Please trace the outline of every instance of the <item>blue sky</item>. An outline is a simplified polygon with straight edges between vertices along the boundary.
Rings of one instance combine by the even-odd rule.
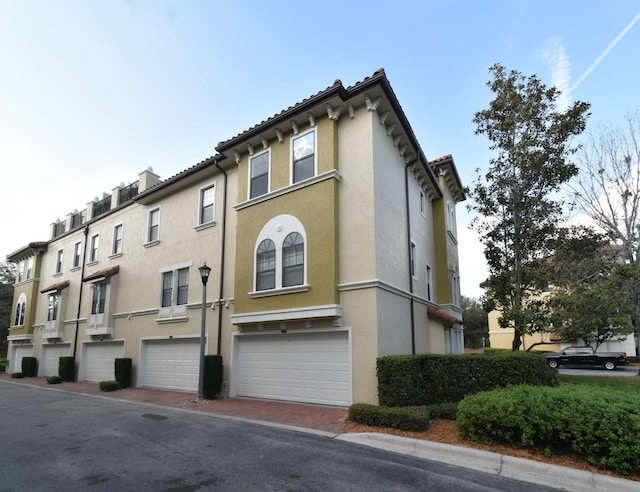
[[[136,181],[138,173],[150,165],[163,180],[215,153],[216,145],[341,79],[347,87],[383,67],[429,160],[452,153],[464,184],[471,185],[475,168],[485,169],[490,156],[485,138],[474,134],[473,115],[487,106],[492,96],[486,87],[489,66],[498,63],[527,75],[536,74],[548,85],[556,85],[565,92],[566,104],[579,99],[592,103],[590,128],[602,123],[622,126],[625,113],[640,110],[640,2],[627,0],[595,0],[341,1],[328,0],[315,4],[279,1],[73,0],[0,0],[0,173],[3,185],[0,195],[0,216],[5,230],[0,236],[0,258],[32,241],[47,240],[50,223],[120,184]],[[462,294],[480,296],[479,282],[484,278],[482,250],[467,226],[471,218],[461,204],[458,211]]]

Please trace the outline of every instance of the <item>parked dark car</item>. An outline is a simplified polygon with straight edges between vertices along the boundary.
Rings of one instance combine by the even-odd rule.
[[[548,365],[552,368],[557,368],[562,365],[585,366],[602,366],[608,370],[613,370],[618,366],[625,365],[628,363],[627,358],[627,354],[623,352],[595,352],[593,348],[589,346],[583,347],[569,347],[558,353],[545,353]]]

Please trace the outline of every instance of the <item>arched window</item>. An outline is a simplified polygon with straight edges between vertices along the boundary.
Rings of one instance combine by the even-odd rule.
[[[16,307],[15,320],[14,326],[22,326],[25,324],[26,302],[26,297],[24,293],[19,297]]]
[[[302,285],[304,280],[304,242],[302,236],[297,232],[291,232],[285,239],[283,243],[282,254],[282,286],[285,287],[297,285]]]
[[[258,246],[256,254],[256,291],[272,289],[275,289],[276,257],[275,245],[273,241],[269,239],[265,239]]]

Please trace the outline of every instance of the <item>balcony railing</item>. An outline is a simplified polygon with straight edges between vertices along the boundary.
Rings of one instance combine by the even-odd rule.
[[[130,200],[135,197],[138,193],[138,182],[135,182],[119,190],[118,204],[122,204]]]

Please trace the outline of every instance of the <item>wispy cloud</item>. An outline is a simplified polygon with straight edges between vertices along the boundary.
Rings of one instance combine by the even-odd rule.
[[[551,69],[552,84],[562,92],[558,100],[558,109],[562,110],[567,109],[571,101],[570,94],[572,89],[569,87],[571,76],[571,64],[569,56],[566,52],[561,38],[554,36],[548,42],[542,55],[543,58],[547,63]]]
[[[571,91],[575,90],[607,56],[611,51],[623,38],[634,25],[640,18],[640,12],[634,18],[616,37],[589,67],[570,88],[570,92]]]

